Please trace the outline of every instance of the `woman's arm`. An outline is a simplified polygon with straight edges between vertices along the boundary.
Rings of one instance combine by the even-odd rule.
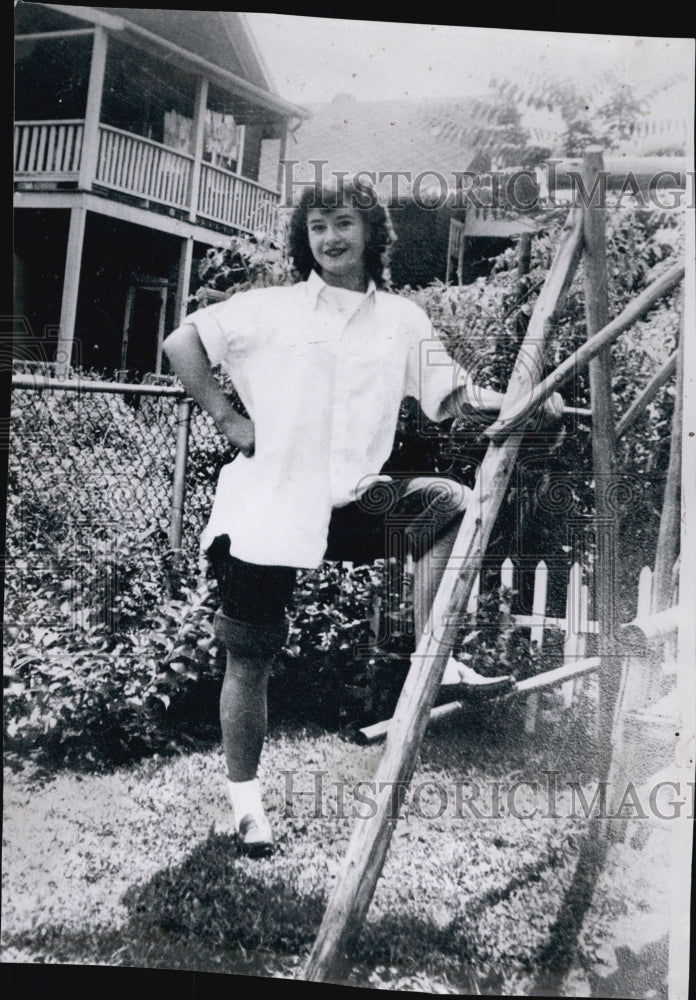
[[[494,421],[498,414],[504,398],[504,394],[491,389],[482,387],[468,380],[466,384],[461,386],[448,397],[442,404],[442,410],[446,417],[464,417],[475,415],[483,422],[490,423]],[[564,411],[564,403],[560,394],[554,393],[545,402],[543,406],[543,414],[545,421],[552,423],[560,420]]]
[[[187,392],[212,418],[221,434],[245,455],[250,456],[254,451],[254,427],[252,421],[236,412],[230,400],[213,375],[210,363],[194,324],[184,323],[166,338],[162,347],[173,370],[179,378]]]

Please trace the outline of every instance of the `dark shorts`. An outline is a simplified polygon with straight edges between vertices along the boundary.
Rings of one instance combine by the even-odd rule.
[[[333,510],[324,559],[332,561],[349,561],[359,565],[393,557],[401,560],[409,550],[416,558],[430,546],[465,508],[470,491],[451,480],[431,476],[375,484],[357,501]],[[229,554],[229,535],[216,537],[207,552],[218,585],[221,611],[227,618],[254,625],[277,625],[283,622],[293,595],[297,572],[294,568],[249,564]]]

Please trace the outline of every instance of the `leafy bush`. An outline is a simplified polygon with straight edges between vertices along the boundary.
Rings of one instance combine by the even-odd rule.
[[[226,245],[208,249],[199,265],[198,274],[201,283],[195,298],[199,301],[206,298],[206,290],[231,294],[249,289],[294,283],[293,267],[274,241],[260,234],[256,237],[234,236],[229,238]]]
[[[43,762],[78,764],[121,761],[133,755],[165,750],[199,739],[218,739],[217,703],[226,657],[214,638],[215,583],[202,579],[194,590],[184,587],[180,598],[134,589],[131,580],[113,599],[120,612],[115,629],[93,619],[94,608],[69,608],[65,588],[60,581],[38,581],[35,600],[64,599],[62,613],[72,611],[73,627],[9,627],[5,677],[5,730],[7,750],[32,754]],[[387,713],[394,704],[405,672],[404,664],[358,652],[357,646],[368,646],[372,639],[370,618],[375,596],[382,592],[383,578],[380,566],[351,569],[327,563],[318,570],[301,574],[291,615],[289,643],[276,660],[270,706],[276,718],[314,720],[333,726],[367,722]],[[119,564],[122,569],[131,568],[125,550]]]
[[[176,714],[165,711],[170,700],[192,706],[192,683],[203,684],[206,674],[178,667],[171,645],[183,620],[190,630],[202,615],[195,594],[197,571],[195,549],[187,545],[173,575],[167,530],[170,513],[176,425],[173,401],[102,394],[17,390],[13,394],[7,514],[7,554],[5,578],[5,731],[8,749],[24,752],[30,749],[56,760],[116,759],[162,745],[179,736],[173,726]],[[196,546],[202,522],[198,490],[189,491],[188,527]],[[191,654],[197,663],[205,649],[195,643]],[[195,640],[207,639],[203,624]]]
[[[325,563],[319,569],[299,574],[290,616],[290,632],[288,642],[274,669],[273,702],[285,717],[308,719],[333,727],[364,723],[388,716],[396,701],[406,670],[406,661],[377,654],[373,649],[377,628],[374,613],[376,601],[390,601],[388,564],[378,560],[374,565],[351,568],[335,563]]]
[[[538,650],[529,640],[526,629],[515,627],[511,611],[517,592],[503,586],[484,586],[478,600],[477,611],[468,613],[463,617],[461,630],[455,644],[455,657],[486,678],[507,674],[511,675],[517,680],[522,680],[539,672],[542,667]],[[544,669],[552,669],[545,655]]]
[[[102,626],[85,623],[69,631],[49,628],[11,628],[5,674],[5,729],[7,750],[32,752],[43,762],[78,764],[125,760],[134,755],[182,742],[182,733],[177,731],[176,721],[200,699],[200,688],[220,674],[213,639],[210,588],[206,583],[195,592],[187,591],[182,599],[170,598],[161,602],[159,608],[134,628],[109,631]]]

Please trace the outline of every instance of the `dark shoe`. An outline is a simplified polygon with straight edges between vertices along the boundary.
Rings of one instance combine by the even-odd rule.
[[[256,858],[268,856],[273,852],[273,835],[269,824],[265,816],[255,816],[251,813],[244,816],[240,821],[237,836],[239,846],[242,853],[249,857]]]

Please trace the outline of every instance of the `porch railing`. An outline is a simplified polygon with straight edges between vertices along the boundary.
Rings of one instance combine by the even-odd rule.
[[[106,189],[182,210],[189,210],[194,157],[154,141],[114,127],[100,124],[95,183]],[[267,233],[276,233],[280,195],[251,180],[223,168],[202,163],[200,181],[195,209],[200,220],[220,223],[250,233],[261,230]],[[80,120],[22,121],[14,125],[14,169],[16,180],[25,180],[79,181],[83,142],[84,122]]]
[[[198,215],[204,218],[230,225],[248,232],[259,230],[272,233],[276,228],[277,212],[280,196],[256,183],[224,169],[203,163],[197,210]]]
[[[109,126],[99,125],[99,147],[95,181],[113,190],[132,195],[136,195],[173,207],[184,209],[188,207],[189,185],[194,157],[173,150],[157,142]]]
[[[21,179],[33,178],[44,179],[77,180],[79,173],[81,159],[84,124],[82,120],[57,120],[53,121],[24,121],[14,124],[14,175]]]

